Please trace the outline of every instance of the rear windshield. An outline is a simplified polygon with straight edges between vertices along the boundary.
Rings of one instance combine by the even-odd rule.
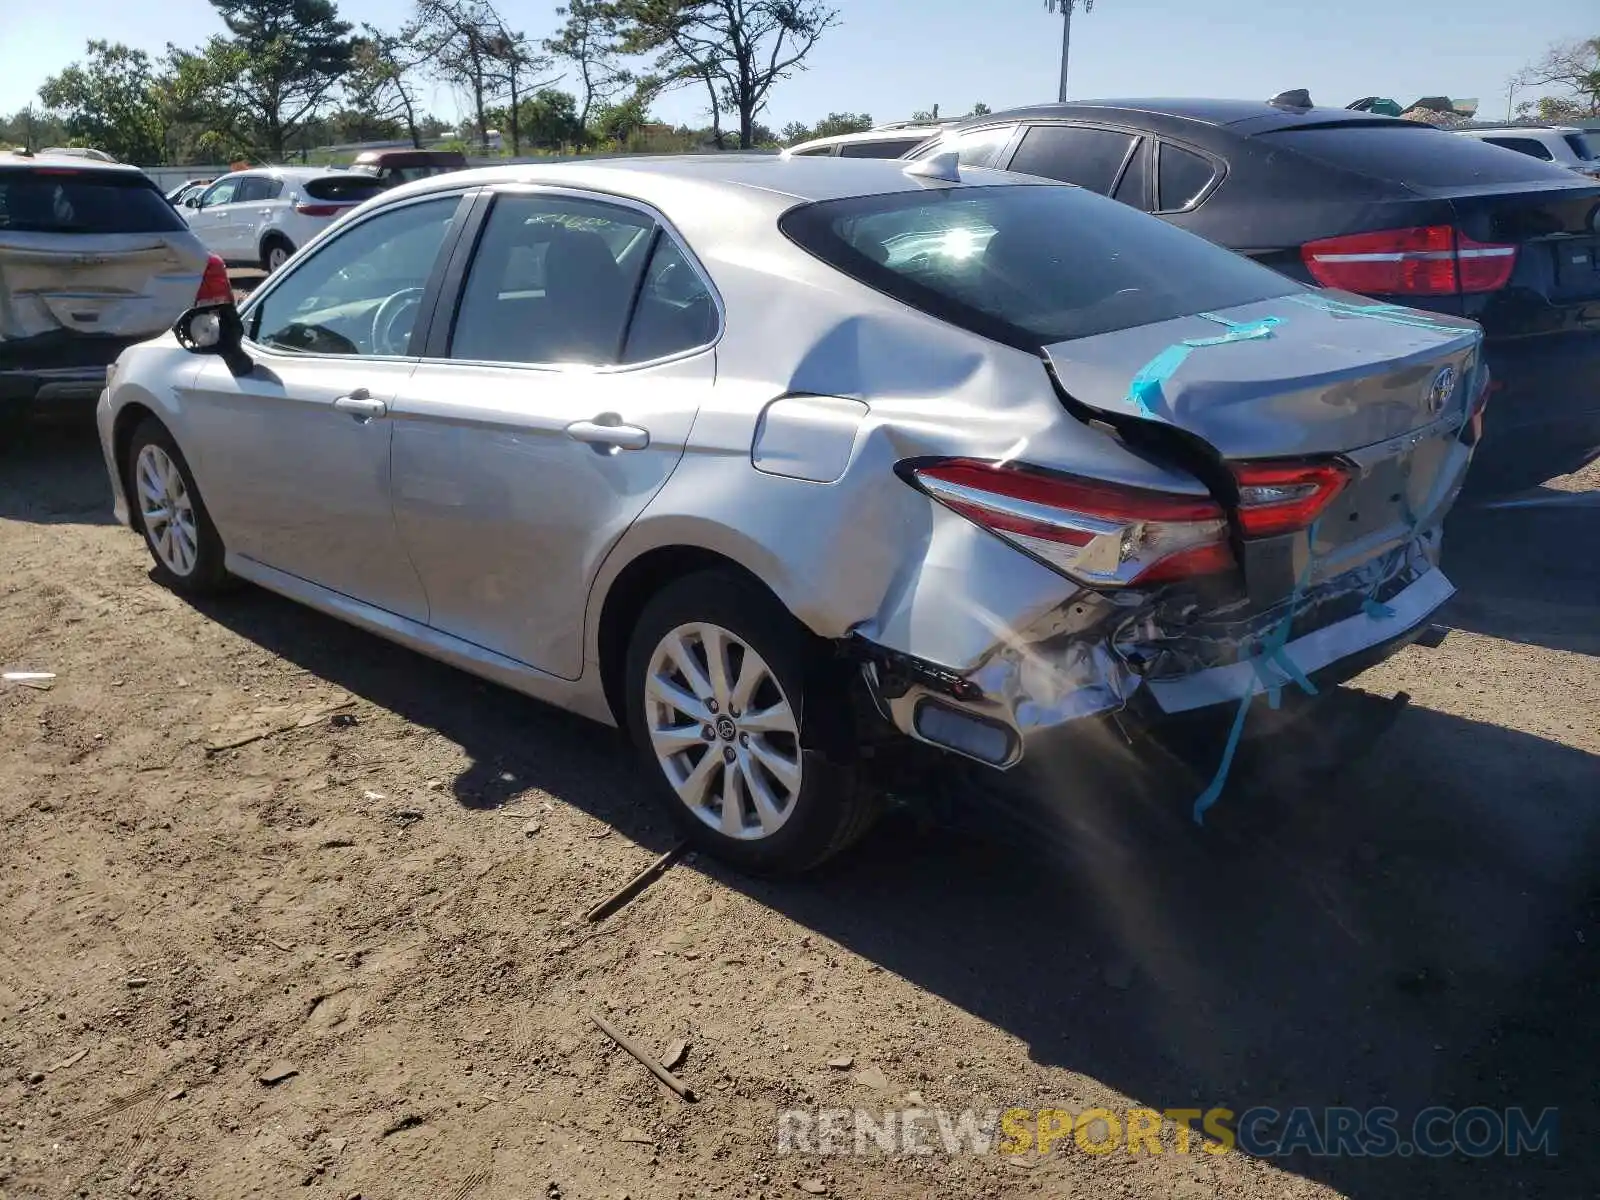
[[[1600,134],[1571,132],[1563,135],[1566,141],[1580,160],[1590,161],[1600,159]]]
[[[358,203],[380,194],[385,190],[381,183],[368,176],[336,176],[310,180],[301,186],[304,194],[311,199],[333,202]]]
[[[0,169],[0,231],[97,234],[115,234],[182,231],[188,226],[149,179],[133,173],[51,168]]]
[[[928,190],[820,202],[790,211],[781,221],[781,229],[800,246],[845,273],[926,313],[1003,342],[1033,349],[1057,342],[1285,295],[1304,290],[1284,276],[1128,206],[1071,186],[1017,185]]]
[[[1306,155],[1331,165],[1377,178],[1426,187],[1563,180],[1571,182],[1571,173],[1522,154],[1507,154],[1503,148],[1411,121],[1361,123],[1357,125],[1294,127],[1258,135],[1262,141]]]

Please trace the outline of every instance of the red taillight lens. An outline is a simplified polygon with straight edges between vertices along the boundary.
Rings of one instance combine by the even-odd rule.
[[[1084,583],[1112,586],[1155,583],[1228,570],[1234,566],[1225,512],[1208,497],[1161,492],[1047,473],[1037,469],[965,459],[949,459],[909,466],[907,477],[933,499],[1065,574]]]
[[[214,254],[208,257],[202,278],[194,303],[196,307],[210,305],[232,303],[233,293],[224,261],[218,256]]]
[[[295,205],[295,212],[301,215],[316,217],[331,217],[342,211],[346,206],[335,204],[300,203]]]
[[[1328,463],[1259,462],[1236,464],[1233,469],[1239,491],[1238,517],[1243,534],[1248,537],[1263,537],[1305,529],[1349,483],[1349,474],[1340,466]]]
[[[1441,225],[1361,233],[1311,242],[1302,247],[1303,259],[1310,274],[1321,285],[1365,294],[1434,296],[1497,290],[1507,284],[1515,266],[1517,246],[1479,243],[1450,226]]]

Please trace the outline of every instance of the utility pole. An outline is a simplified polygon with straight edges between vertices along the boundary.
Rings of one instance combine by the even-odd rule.
[[[1081,2],[1086,13],[1092,11],[1094,0],[1046,0],[1047,11],[1053,12],[1061,11],[1063,19],[1063,29],[1058,100],[1063,103],[1067,102],[1068,72],[1070,49],[1072,16],[1075,7]]]

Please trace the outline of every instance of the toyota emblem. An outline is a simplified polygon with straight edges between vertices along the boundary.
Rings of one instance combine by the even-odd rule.
[[[1456,385],[1456,372],[1453,366],[1444,366],[1434,377],[1428,389],[1427,398],[1430,412],[1436,415],[1443,412],[1453,396]]]

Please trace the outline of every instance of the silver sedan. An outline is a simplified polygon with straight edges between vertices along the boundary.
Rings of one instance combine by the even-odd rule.
[[[702,846],[751,870],[803,870],[865,831],[877,806],[859,751],[876,739],[908,739],[1003,770],[1086,722],[1158,729],[1171,715],[1214,708],[1236,735],[1256,694],[1312,693],[1412,639],[1453,590],[1438,568],[1441,528],[1475,446],[1488,384],[1476,325],[1310,289],[1141,213],[1073,187],[959,166],[952,155],[923,163],[709,156],[498,168],[423,180],[376,198],[319,236],[242,306],[197,307],[167,336],[122,354],[99,405],[100,430],[120,518],[145,535],[163,584],[193,594],[245,579],[527,694],[627,730],[671,813]]]

